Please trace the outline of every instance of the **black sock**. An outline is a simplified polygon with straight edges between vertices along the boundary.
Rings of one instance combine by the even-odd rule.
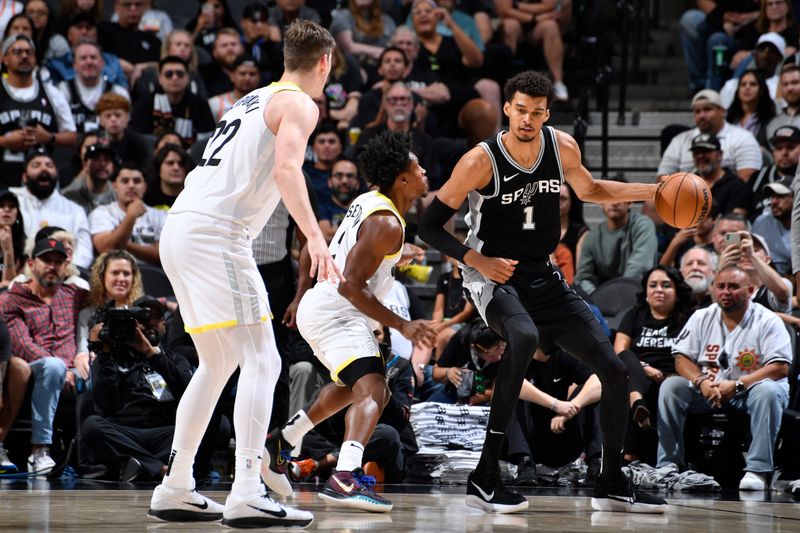
[[[624,477],[621,471],[622,461],[622,451],[611,450],[603,446],[601,473],[602,477],[608,481],[613,482],[624,480]]]
[[[498,475],[499,467],[498,463],[500,455],[505,438],[505,433],[491,429],[487,429],[486,435],[481,456],[475,470],[476,476],[480,481],[493,482]]]

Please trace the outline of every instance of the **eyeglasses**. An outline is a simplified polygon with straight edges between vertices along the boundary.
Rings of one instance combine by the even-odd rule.
[[[335,178],[339,178],[356,179],[357,177],[356,173],[337,172],[333,172],[335,173],[332,173],[331,177]]]
[[[411,101],[411,97],[409,96],[398,96],[394,97],[387,97],[387,103],[391,105],[395,105],[400,104],[407,103]]]
[[[166,70],[162,72],[162,74],[166,79],[171,79],[174,77],[178,79],[181,79],[185,77],[186,73],[185,71],[181,70]]]
[[[29,56],[33,56],[34,54],[33,50],[32,50],[28,48],[14,48],[16,49],[11,49],[8,51],[12,54],[17,57],[21,57],[26,55]]]

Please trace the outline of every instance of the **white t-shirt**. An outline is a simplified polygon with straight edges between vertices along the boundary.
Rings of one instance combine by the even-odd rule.
[[[131,235],[130,242],[137,244],[144,244],[149,245],[159,241],[162,228],[166,219],[166,212],[146,206],[146,213],[136,219]],[[92,211],[89,216],[89,228],[92,236],[101,233],[112,231],[118,227],[125,217],[126,213],[116,201],[109,204],[99,206]]]
[[[54,111],[58,126],[58,132],[75,132],[76,128],[69,103],[62,93],[53,85],[49,83],[44,83],[44,89],[46,94]],[[33,83],[30,87],[20,88],[15,88],[10,86],[5,79],[2,82],[7,92],[16,100],[24,102],[29,102],[33,100],[37,97],[39,90],[39,81],[34,78]]]
[[[713,381],[730,380],[737,380],[741,377],[752,373],[770,363],[781,361],[791,364],[793,356],[791,349],[791,340],[784,324],[776,314],[759,304],[751,302],[741,322],[730,332],[723,323],[721,309],[717,303],[694,312],[675,341],[672,350],[673,355],[682,354],[697,363],[703,373],[708,374]],[[723,353],[727,354],[727,370],[720,367],[720,358]],[[776,381],[788,390],[787,377]]]
[[[726,122],[722,129],[717,135],[721,145],[723,159],[721,167],[733,169],[735,171],[746,168],[759,170],[762,166],[762,153],[757,141],[752,133],[740,127]],[[695,166],[690,149],[692,139],[700,134],[700,130],[696,127],[680,133],[673,138],[663,155],[657,171],[658,176],[671,174],[680,171],[687,172],[693,170]]]
[[[408,289],[400,282],[395,279],[389,291],[383,298],[382,303],[391,311],[405,320],[411,320],[410,311],[410,303],[408,293]],[[410,360],[412,355],[414,346],[410,340],[406,338],[397,330],[390,328],[390,334],[392,351],[405,359]]]

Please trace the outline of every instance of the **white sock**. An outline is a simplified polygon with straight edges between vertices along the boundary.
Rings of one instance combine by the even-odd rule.
[[[247,497],[253,495],[253,487],[258,487],[259,483],[261,464],[261,450],[236,450],[234,483],[231,490],[234,495],[241,497]]]
[[[314,425],[302,408],[298,413],[291,418],[285,427],[281,431],[284,439],[293,447],[297,445],[304,435],[314,428]]]
[[[336,471],[351,471],[362,467],[362,463],[364,448],[358,441],[345,441],[342,445],[336,467]]]
[[[163,484],[169,488],[181,490],[193,490],[195,485],[193,477],[193,466],[195,454],[195,450],[177,449],[173,449],[170,456],[167,473],[164,478]]]

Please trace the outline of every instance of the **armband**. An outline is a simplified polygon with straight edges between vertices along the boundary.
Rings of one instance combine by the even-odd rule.
[[[457,260],[462,263],[465,255],[470,249],[458,240],[443,227],[451,217],[455,214],[457,210],[448,206],[441,201],[435,196],[425,213],[419,225],[419,234],[420,238],[433,247],[443,253]]]

